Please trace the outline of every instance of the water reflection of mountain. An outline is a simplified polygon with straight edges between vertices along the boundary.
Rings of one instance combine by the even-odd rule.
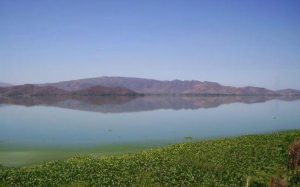
[[[112,97],[106,96],[108,97],[20,97],[0,98],[0,106],[6,106],[7,104],[27,106],[32,106],[41,105],[58,107],[77,110],[98,112],[105,113],[112,113],[133,112],[154,110],[163,109],[171,109],[175,110],[186,109],[212,108],[217,107],[224,104],[237,103],[245,103],[249,104],[256,103],[260,103],[275,99],[287,101],[292,101],[300,99],[300,97],[289,97],[253,96],[144,96],[140,97],[130,96],[132,97],[124,96],[120,96]]]

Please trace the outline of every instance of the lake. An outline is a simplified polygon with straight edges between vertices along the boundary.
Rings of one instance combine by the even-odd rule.
[[[247,96],[243,97],[229,96],[144,96],[142,97],[74,97],[70,98],[52,97],[14,98],[0,98],[0,164],[7,166],[20,166],[38,163],[50,160],[65,159],[77,155],[97,155],[118,154],[142,150],[173,143],[197,140],[252,134],[268,133],[278,131],[296,129],[300,128],[300,97],[255,97]]]

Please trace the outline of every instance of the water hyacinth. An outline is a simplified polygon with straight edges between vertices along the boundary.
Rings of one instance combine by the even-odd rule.
[[[300,138],[300,131],[290,131],[263,135],[252,135],[233,138],[182,143],[132,154],[127,154],[118,156],[92,157],[86,156],[82,157],[78,156],[64,161],[53,161],[42,164],[17,168],[12,168],[0,166],[0,184],[4,186],[247,186],[268,186],[272,177],[278,177],[285,178],[292,185],[300,184],[296,172],[288,170],[287,165],[289,159],[288,154],[288,146],[294,141]]]

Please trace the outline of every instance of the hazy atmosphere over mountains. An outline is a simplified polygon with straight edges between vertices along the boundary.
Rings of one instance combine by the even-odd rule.
[[[268,0],[262,1],[213,1],[183,0],[162,1],[158,0],[144,1],[93,1],[87,3],[83,1],[20,1],[0,0],[0,20],[1,24],[0,35],[0,81],[16,84],[55,82],[65,80],[71,80],[102,75],[116,76],[142,77],[163,80],[174,80],[172,79],[211,81],[226,85],[237,86],[244,86],[249,85],[274,89],[294,88],[300,90],[300,44],[300,10],[299,1],[295,0],[273,1]]]
[[[11,86],[11,84],[7,83],[0,82],[0,87],[4,87]]]

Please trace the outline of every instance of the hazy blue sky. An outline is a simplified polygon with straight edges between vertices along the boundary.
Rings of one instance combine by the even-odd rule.
[[[300,89],[300,0],[280,0],[165,0],[52,0],[0,0],[0,82],[23,83],[38,83],[101,76],[127,76],[162,79],[166,80],[177,79],[192,79],[214,81],[229,85],[248,85],[261,86],[276,89],[290,87]]]

